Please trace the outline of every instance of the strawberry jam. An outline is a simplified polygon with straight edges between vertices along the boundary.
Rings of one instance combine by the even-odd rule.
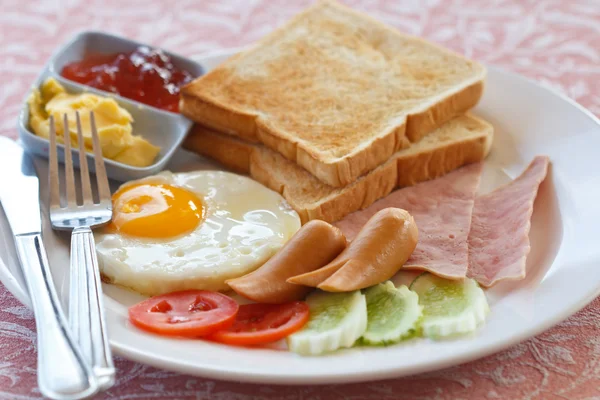
[[[61,75],[70,80],[119,95],[154,107],[173,112],[178,112],[178,108],[180,87],[191,81],[192,77],[187,71],[181,70],[174,66],[170,57],[160,50],[142,46],[130,53],[88,55],[82,60],[68,64],[61,70]]]

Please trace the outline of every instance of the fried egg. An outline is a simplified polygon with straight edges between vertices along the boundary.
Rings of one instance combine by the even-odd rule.
[[[196,171],[185,173],[163,172],[157,175],[123,185],[113,196],[113,219],[111,224],[95,233],[99,264],[103,277],[113,283],[127,287],[146,295],[155,295],[184,289],[227,290],[226,280],[247,274],[260,266],[285,244],[300,227],[300,218],[279,194],[246,177],[220,171]]]

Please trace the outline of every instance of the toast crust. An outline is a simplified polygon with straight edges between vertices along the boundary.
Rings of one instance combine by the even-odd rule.
[[[333,187],[344,187],[385,162],[396,152],[419,140],[434,129],[477,104],[482,94],[485,69],[480,65],[439,46],[398,32],[367,16],[330,1],[320,2],[293,18],[290,22],[264,38],[250,49],[233,57],[214,70],[182,88],[180,109],[183,114],[195,121],[221,132],[233,135],[250,142],[261,143],[301,166],[323,182]],[[422,73],[413,65],[396,64],[400,61],[388,59],[393,44],[385,43],[400,40],[442,59],[453,60],[454,68],[462,71],[452,83],[435,90],[435,94],[404,108],[402,112],[386,114],[383,122],[371,132],[365,128],[382,119],[373,117],[379,108],[374,105],[365,117],[361,119],[361,106],[334,116],[346,119],[327,127],[323,134],[308,134],[315,126],[309,113],[302,117],[307,104],[298,102],[285,94],[284,89],[269,89],[253,69],[243,71],[253,77],[239,77],[239,65],[260,57],[263,51],[276,45],[278,40],[310,14],[319,14],[325,12],[360,22],[362,28],[369,27],[377,31],[374,37],[349,43],[358,46],[368,43],[366,54],[384,65],[393,61],[398,71],[405,67],[408,75],[428,75],[438,71]],[[289,75],[273,76],[273,82],[304,83],[305,77],[297,78],[292,70]],[[292,41],[284,46],[298,52],[312,49]],[[324,143],[332,137],[342,141],[349,137],[347,147]],[[290,106],[287,113],[282,112],[277,100],[287,99]],[[319,100],[318,89],[313,93],[299,90],[298,99],[311,94]],[[387,82],[383,79],[376,89],[384,93]],[[323,104],[316,102],[314,108],[334,106],[327,102]],[[340,96],[337,106],[343,107],[347,98]],[[439,76],[432,76],[432,86],[436,86]],[[387,104],[395,104],[397,97],[392,96]],[[428,80],[422,81],[415,78],[415,82],[426,82],[420,87],[427,87]],[[266,96],[256,93],[272,93],[273,99]],[[361,90],[369,90],[369,86],[361,86]]]
[[[255,115],[248,113],[244,113],[238,110],[230,109],[225,106],[219,106],[219,104],[208,100],[193,96],[181,91],[180,100],[180,112],[185,116],[195,121],[222,133],[242,137],[247,141],[254,143],[260,143],[256,130]]]
[[[216,133],[205,128],[196,125],[190,133],[184,142],[183,147],[199,154],[216,160],[227,168],[235,172],[243,174],[249,174],[252,154],[256,149],[256,145],[238,140],[232,137],[230,138],[224,135]]]
[[[183,145],[188,149],[215,159],[235,171],[247,174],[271,189],[279,192],[298,213],[303,223],[313,219],[320,219],[329,222],[334,222],[353,212],[367,207],[377,200],[387,195],[397,187],[409,186],[427,180],[436,178],[464,165],[483,160],[490,151],[493,137],[493,127],[486,122],[471,115],[456,118],[409,148],[398,152],[382,165],[344,188],[337,188],[324,184],[309,173],[275,152],[261,145],[252,144],[227,135],[217,133],[199,125],[195,126]],[[460,136],[453,133],[454,128],[463,130]]]
[[[461,90],[455,93],[449,94],[446,98],[427,109],[409,115],[406,130],[406,135],[411,142],[417,142],[429,133],[455,117],[464,114],[478,103],[483,94],[485,84],[483,79],[473,83]]]

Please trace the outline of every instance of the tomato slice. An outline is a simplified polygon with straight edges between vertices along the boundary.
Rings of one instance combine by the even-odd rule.
[[[129,317],[131,322],[138,327],[145,330],[163,335],[190,337],[199,337],[211,334],[222,329],[226,329],[233,324],[238,310],[238,303],[222,293],[198,290],[187,290],[160,295],[145,300],[129,308]]]
[[[284,338],[302,328],[309,319],[309,306],[304,302],[297,301],[279,305],[273,304],[249,304],[239,306],[239,310],[234,323],[227,329],[221,330],[209,336],[208,339],[227,344],[236,345],[258,345],[273,342]]]

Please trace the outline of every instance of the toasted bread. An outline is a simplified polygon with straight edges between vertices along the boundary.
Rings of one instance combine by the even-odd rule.
[[[485,68],[479,64],[422,39],[402,34],[368,16],[331,1],[322,1],[293,18],[289,23],[267,36],[250,49],[233,57],[212,71],[182,88],[180,109],[183,114],[202,124],[251,142],[261,143],[303,167],[323,182],[336,187],[346,186],[388,160],[393,153],[409,145],[408,139],[414,143],[437,127],[474,106],[482,96]]]
[[[344,188],[337,188],[326,185],[302,168],[273,151],[261,145],[244,141],[225,134],[218,133],[197,124],[190,133],[184,145],[188,149],[217,160],[227,167],[237,172],[249,174],[253,178],[281,194],[299,214],[303,223],[313,219],[320,219],[329,222],[334,222],[353,212],[368,206],[377,200],[389,194],[394,188],[412,185],[427,180],[436,178],[466,164],[483,160],[489,152],[493,136],[493,129],[490,124],[472,115],[467,114],[456,118],[448,122],[408,148],[397,152],[385,163]]]

